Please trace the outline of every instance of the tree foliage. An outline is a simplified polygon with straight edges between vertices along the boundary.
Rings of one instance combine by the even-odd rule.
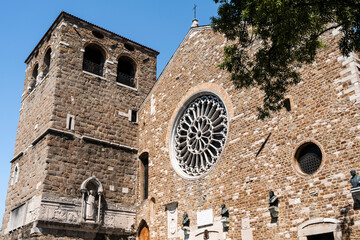
[[[270,113],[280,110],[284,105],[284,96],[289,86],[297,84],[301,79],[297,69],[306,63],[311,63],[314,59],[319,48],[324,46],[319,37],[327,31],[337,28],[344,34],[339,43],[339,47],[343,55],[348,56],[353,50],[360,51],[360,34],[358,30],[360,21],[360,0],[235,0],[213,0],[219,4],[218,16],[212,18],[212,24],[215,30],[225,34],[228,39],[235,43],[224,48],[225,57],[221,67],[231,72],[231,79],[236,87],[243,88],[258,86],[264,93],[263,106],[258,108],[260,120],[271,115]]]

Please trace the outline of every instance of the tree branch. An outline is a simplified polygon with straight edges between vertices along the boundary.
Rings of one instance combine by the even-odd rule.
[[[336,25],[335,25],[326,29],[322,31],[318,34],[317,33],[316,37],[322,36],[321,35],[330,30],[333,29],[337,28],[345,24],[338,24]]]

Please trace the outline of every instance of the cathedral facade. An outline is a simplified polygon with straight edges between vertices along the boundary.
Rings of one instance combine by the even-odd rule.
[[[227,40],[208,26],[198,26],[196,20],[158,79],[156,81],[156,51],[66,13],[62,12],[26,60],[27,67],[17,135],[2,230],[2,239],[151,239],[226,240],[279,239],[320,240],[360,239],[359,189],[358,158],[360,151],[360,111],[359,60],[356,53],[344,58],[338,49],[339,31],[328,32],[321,39],[327,46],[320,51],[314,63],[300,68],[302,82],[290,89],[286,98],[286,108],[265,120],[257,120],[257,108],[262,102],[262,93],[258,88],[236,89],[230,81],[230,74],[219,68]]]

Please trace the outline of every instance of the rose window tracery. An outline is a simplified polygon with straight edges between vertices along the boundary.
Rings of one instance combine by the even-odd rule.
[[[190,176],[199,176],[209,171],[217,161],[224,147],[227,134],[227,113],[223,103],[220,99],[214,96],[207,95],[196,98],[187,108],[180,117],[174,134],[175,150],[177,164],[184,173]]]

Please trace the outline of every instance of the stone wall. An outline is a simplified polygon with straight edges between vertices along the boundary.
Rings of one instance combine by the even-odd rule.
[[[71,139],[64,137],[54,135],[49,137],[48,162],[48,166],[44,183],[44,192],[52,193],[59,196],[77,198],[81,197],[80,187],[83,181],[94,175],[102,184],[104,189],[104,196],[106,201],[123,204],[127,206],[132,206],[136,200],[136,190],[134,186],[137,176],[137,167],[136,154],[132,151],[95,143],[90,143],[75,137]]]
[[[177,240],[183,238],[181,227],[183,213],[188,212],[192,227],[197,228],[197,213],[213,208],[214,218],[219,217],[221,204],[225,203],[230,213],[230,228],[222,239],[298,239],[298,226],[306,221],[319,218],[328,219],[340,226],[344,239],[360,239],[360,216],[358,210],[353,210],[353,202],[350,191],[349,174],[350,169],[360,169],[357,160],[359,155],[360,133],[359,107],[354,96],[355,92],[345,90],[350,89],[349,81],[337,81],[347,73],[341,72],[348,67],[348,60],[342,57],[338,49],[339,31],[328,32],[323,38],[326,48],[320,51],[314,63],[300,69],[303,81],[288,92],[292,107],[291,111],[284,110],[263,121],[257,119],[256,107],[262,105],[262,94],[257,88],[243,89],[236,89],[229,80],[229,74],[218,68],[223,56],[222,51],[227,42],[221,34],[215,34],[208,26],[191,29],[163,72],[140,112],[139,127],[139,153],[145,151],[149,152],[149,196],[155,199],[154,218],[150,219],[145,203],[140,203],[137,218],[137,224],[143,219],[149,224],[151,239],[168,239],[166,204],[178,202]],[[227,108],[229,124],[225,148],[218,162],[211,171],[200,178],[192,180],[185,179],[175,172],[170,159],[169,148],[172,126],[176,118],[177,112],[184,108],[183,104],[192,96],[201,91],[213,92],[222,99]],[[296,169],[295,151],[305,142],[314,142],[322,151],[322,163],[318,171],[310,175],[304,174]],[[271,223],[267,200],[270,189],[279,197],[279,217],[277,223]],[[271,132],[271,135],[259,154],[259,150]],[[359,84],[354,80],[351,84]]]
[[[14,157],[20,152],[23,151],[32,144],[32,142],[38,137],[49,127],[50,127],[53,119],[54,104],[55,98],[55,89],[56,83],[55,79],[60,68],[56,65],[60,53],[59,48],[59,32],[55,29],[52,35],[51,33],[47,40],[37,51],[36,57],[27,62],[27,68],[26,68],[24,85],[21,103],[20,114],[15,144]],[[42,71],[44,68],[44,60],[45,54],[48,49],[51,49],[51,61],[49,70],[47,74]],[[38,65],[38,75],[35,80],[32,76],[32,72]],[[30,86],[35,82],[36,82],[34,86]]]
[[[75,116],[75,132],[81,134],[122,144],[136,148],[137,130],[137,124],[130,122],[127,115],[130,110],[138,110],[138,109],[155,82],[156,78],[156,53],[134,44],[134,51],[130,51],[125,48],[123,43],[129,42],[126,40],[103,31],[104,39],[99,39],[93,36],[92,32],[95,27],[70,19],[66,19],[59,25],[60,37],[63,44],[59,47],[61,53],[57,62],[58,66],[61,70],[57,76],[57,80],[55,98],[55,105],[52,126],[58,129],[66,130],[66,115],[70,114]],[[96,43],[102,48],[106,54],[106,58],[103,76],[98,76],[82,70],[84,50],[89,43]],[[137,88],[135,89],[121,85],[116,82],[117,70],[117,61],[120,56],[127,56],[133,59],[137,65],[137,69],[135,78],[137,82]]]
[[[16,238],[19,231],[13,227],[8,228],[11,212],[18,206],[25,204],[25,216],[19,226],[36,224],[32,227],[44,228],[39,232],[49,236],[41,239],[57,238],[72,239],[76,237],[84,239],[94,238],[102,240],[105,236],[96,236],[103,234],[128,237],[133,233],[131,227],[134,223],[135,214],[137,171],[138,164],[137,153],[138,123],[131,118],[131,111],[137,111],[156,81],[156,57],[158,52],[63,12],[62,12],[26,61],[27,67],[14,156],[12,163],[12,174],[17,165],[20,170],[18,183],[9,186],[2,231],[9,239]],[[94,176],[102,185],[101,219],[97,219],[95,225],[86,222],[82,225],[81,204],[85,188],[81,193],[80,188],[83,182]],[[85,48],[90,44],[96,44],[105,54],[105,61],[102,76],[82,70]],[[116,82],[118,58],[124,55],[136,63],[135,88]],[[46,70],[44,56],[51,47],[51,57],[50,68]],[[34,68],[38,64],[38,77],[32,77]],[[66,230],[70,233],[63,232],[61,236],[53,229]],[[22,234],[29,234],[28,228],[24,226]],[[69,116],[72,116],[72,126],[69,126]],[[87,236],[84,232],[89,231],[93,233]],[[51,201],[45,197],[51,195]]]
[[[47,153],[48,147],[46,143],[46,139],[44,139],[38,143],[27,150],[22,156],[15,160],[12,164],[11,170],[8,190],[6,199],[5,204],[5,210],[3,218],[2,229],[2,233],[6,233],[9,229],[8,229],[8,223],[10,219],[10,212],[17,207],[27,202],[34,197],[40,195],[44,187],[43,182],[44,182],[47,157]],[[14,175],[14,169],[17,165],[18,169],[18,180],[19,181],[15,182],[12,176]]]

